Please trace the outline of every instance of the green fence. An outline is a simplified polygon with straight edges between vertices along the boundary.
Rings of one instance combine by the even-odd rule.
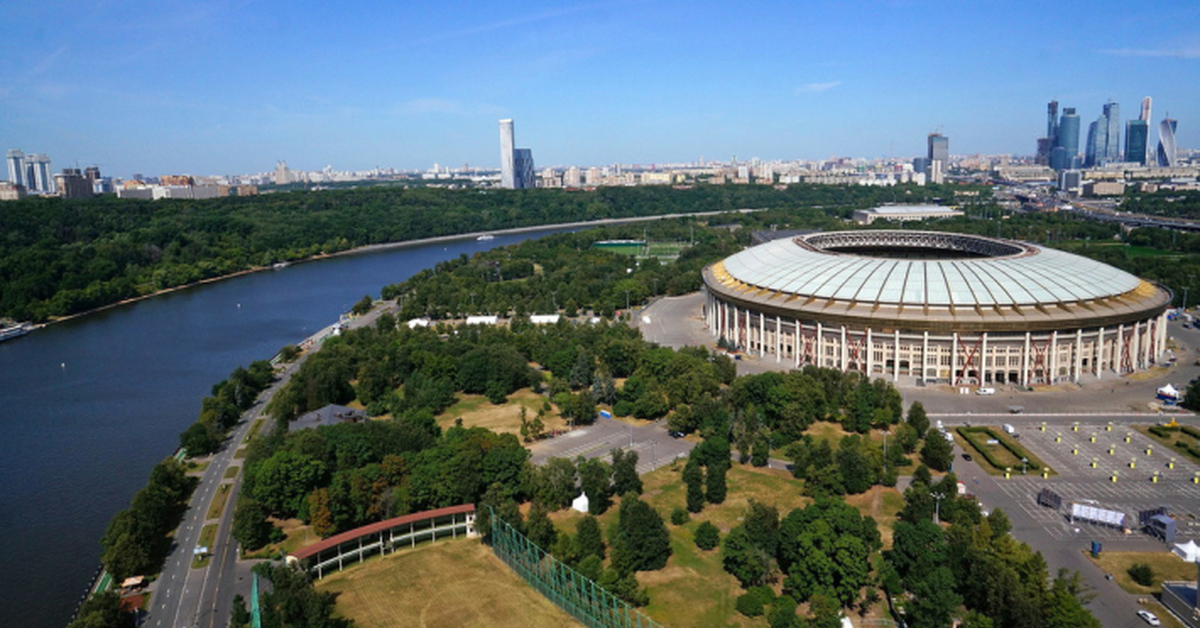
[[[496,555],[526,581],[556,605],[590,628],[662,628],[662,626],[546,552],[494,514],[489,507],[492,547]]]

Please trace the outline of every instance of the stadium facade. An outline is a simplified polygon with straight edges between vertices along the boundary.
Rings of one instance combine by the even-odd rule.
[[[1166,350],[1166,312],[1172,298],[1168,290],[1100,262],[1034,244],[962,234],[912,231],[865,230],[816,233],[774,240],[742,251],[704,269],[705,323],[712,334],[745,351],[796,366],[812,365],[857,371],[898,381],[976,385],[1010,383],[1026,386],[1124,374],[1150,368]]]

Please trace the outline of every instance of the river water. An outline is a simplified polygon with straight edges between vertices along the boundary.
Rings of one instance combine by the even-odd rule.
[[[390,249],[303,263],[187,289],[49,326],[0,346],[0,627],[61,628],[70,617],[100,559],[99,541],[110,518],[143,486],[153,465],[174,452],[180,432],[196,419],[202,398],[235,367],[271,357],[281,346],[296,343],[330,323],[367,293],[377,297],[382,285],[398,282],[440,261],[568,229],[500,235],[489,241],[462,240]]]

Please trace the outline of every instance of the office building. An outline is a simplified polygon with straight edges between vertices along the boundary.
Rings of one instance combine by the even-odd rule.
[[[499,121],[500,139],[500,153],[501,187],[509,189],[516,189],[515,172],[514,133],[513,119],[504,119]]]
[[[18,149],[8,149],[6,157],[6,162],[8,170],[8,180],[10,184],[21,186],[28,188],[29,184],[26,179],[25,158],[24,153]]]
[[[1149,123],[1151,116],[1151,109],[1152,101],[1151,97],[1147,96],[1143,100],[1141,108],[1141,114],[1139,119],[1148,123]]]
[[[940,133],[932,133],[928,135],[927,142],[928,145],[927,156],[930,161],[939,161],[943,162],[943,166],[948,163],[948,138]]]
[[[1176,164],[1175,132],[1177,124],[1177,120],[1166,117],[1161,122],[1159,126],[1159,141],[1157,149],[1157,165],[1160,167],[1174,167]]]
[[[582,178],[580,169],[576,166],[571,166],[566,169],[563,182],[564,187],[580,187]]]
[[[77,199],[80,198],[90,198],[94,196],[92,181],[86,178],[78,168],[66,168],[59,174],[54,175],[55,185],[59,195],[65,198]]]
[[[1081,172],[1078,170],[1063,170],[1058,173],[1057,187],[1061,191],[1077,193],[1080,191],[1082,180]]]
[[[1056,170],[1060,170],[1076,168],[1079,160],[1078,155],[1080,124],[1080,119],[1074,108],[1065,107],[1058,123],[1054,146],[1050,155],[1050,166]]]
[[[1146,120],[1127,120],[1124,158],[1124,161],[1147,165],[1148,125]]]
[[[513,150],[513,167],[514,171],[513,176],[515,189],[527,189],[536,187],[536,176],[534,170],[534,163],[531,149],[525,148]]]
[[[1120,122],[1120,111],[1119,104],[1110,100],[1103,107],[1103,116],[1106,122],[1106,128],[1104,150],[1103,154],[1096,156],[1102,163],[1120,162],[1119,126]]]
[[[1105,116],[1101,116],[1097,120],[1090,123],[1085,148],[1084,166],[1089,168],[1098,166],[1103,163],[1106,149],[1108,124]]]
[[[1050,101],[1047,106],[1047,129],[1045,137],[1037,139],[1037,151],[1035,160],[1038,165],[1048,165],[1051,153],[1056,144],[1058,132],[1058,101]]]
[[[286,161],[278,161],[276,165],[274,176],[274,181],[276,185],[286,185],[292,183],[292,178],[290,170]]]
[[[50,167],[50,158],[44,154],[30,154],[25,157],[27,187],[32,192],[43,194],[52,194],[56,190]]]

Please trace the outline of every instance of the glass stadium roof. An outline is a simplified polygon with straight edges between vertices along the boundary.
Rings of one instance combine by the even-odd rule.
[[[1104,298],[1134,290],[1140,281],[1137,277],[1108,265],[1066,252],[1030,245],[1033,254],[1006,257],[942,260],[891,259],[821,251],[802,247],[788,237],[747,249],[725,259],[725,269],[734,278],[757,287],[814,298],[920,306],[924,305],[969,307],[1049,304]]]

